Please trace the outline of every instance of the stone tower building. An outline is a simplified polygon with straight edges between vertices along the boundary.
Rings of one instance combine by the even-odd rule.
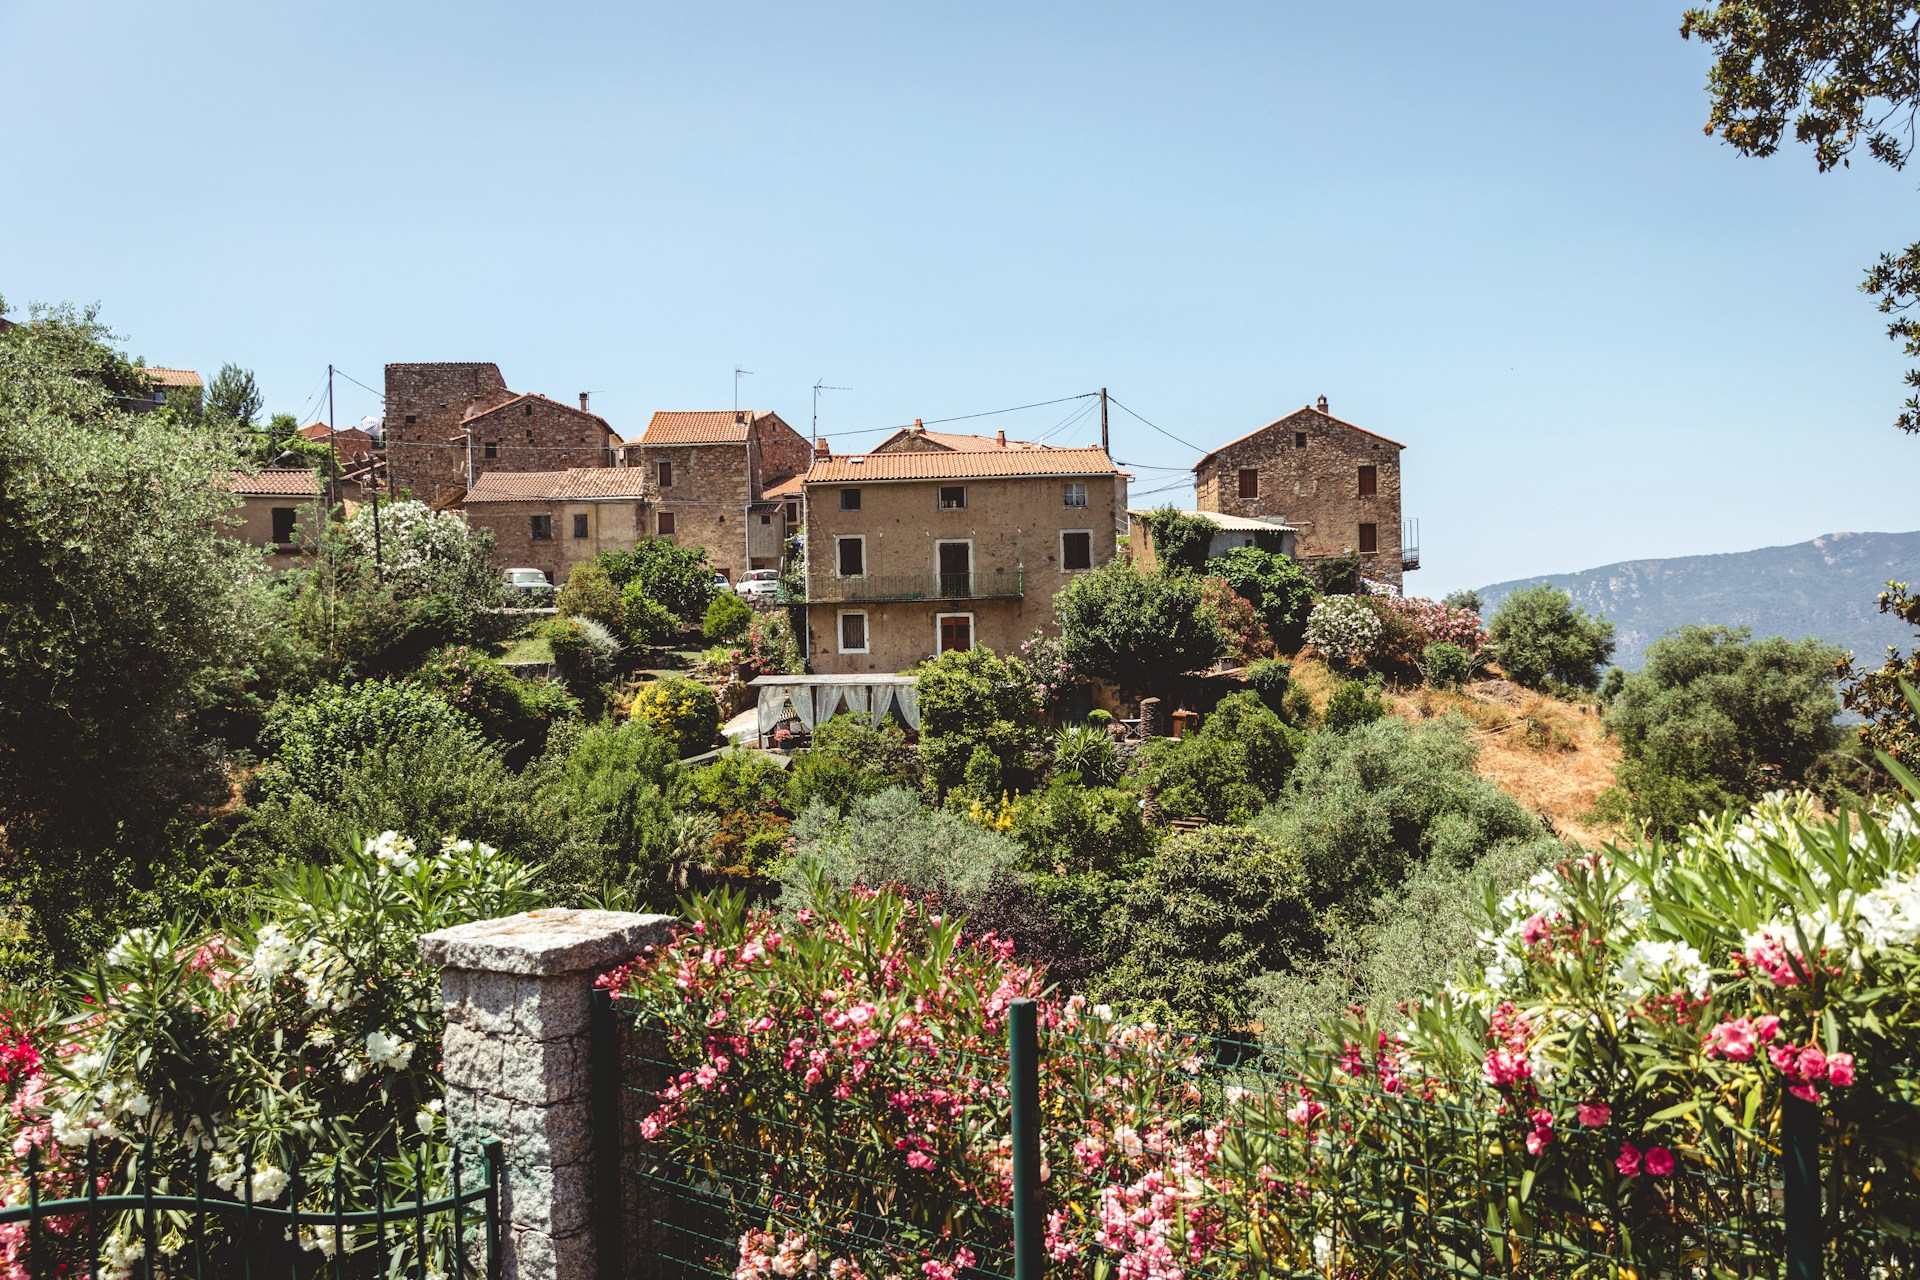
[[[1239,516],[1280,518],[1296,531],[1295,554],[1304,563],[1353,552],[1359,553],[1365,577],[1401,589],[1404,572],[1419,568],[1418,547],[1405,544],[1401,502],[1400,443],[1330,415],[1324,395],[1315,406],[1306,406],[1210,452],[1194,466],[1198,510]]]

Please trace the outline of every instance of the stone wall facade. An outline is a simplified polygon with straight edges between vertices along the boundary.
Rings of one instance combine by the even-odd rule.
[[[464,511],[470,527],[492,531],[495,539],[494,563],[499,569],[529,567],[541,569],[556,586],[563,584],[575,566],[592,559],[603,550],[628,550],[650,535],[650,503],[636,499],[556,499],[549,501],[477,501],[469,498]],[[534,538],[534,517],[546,516],[551,537],[542,540]]]
[[[1400,455],[1403,445],[1307,406],[1211,453],[1194,469],[1198,510],[1237,515],[1279,517],[1296,529],[1296,556],[1308,562],[1359,551],[1366,577],[1398,587],[1404,583]],[[1241,497],[1241,472],[1252,472],[1255,495]],[[1364,494],[1363,468],[1373,467],[1372,494]],[[1362,551],[1366,525],[1373,527],[1374,549]]]
[[[497,365],[490,362],[465,363],[393,363],[385,366],[384,434],[387,457],[395,489],[440,509],[457,500],[466,488],[466,449],[451,444],[470,412],[500,404],[513,398]]]
[[[626,445],[627,465],[646,467],[646,480],[657,494],[651,533],[684,546],[704,548],[712,565],[732,579],[738,579],[750,566],[746,549],[747,507],[754,495],[750,481],[750,447],[745,441],[661,446]],[[660,515],[670,516],[671,531],[664,533]]]
[[[1101,567],[1114,557],[1118,480],[1112,474],[1078,477],[986,478],[807,484],[808,652],[812,670],[821,674],[898,672],[938,653],[941,616],[969,617],[972,642],[1003,653],[1016,651],[1035,629],[1051,630],[1053,596],[1079,571],[1062,568],[1062,533],[1068,530],[1088,532],[1091,567]],[[940,590],[940,543],[966,543],[977,590],[994,591],[1006,585],[1018,570],[1019,598],[925,599]],[[840,643],[842,613],[866,613],[867,652],[846,652]],[[862,538],[864,579],[846,580],[838,574],[840,540]],[[966,488],[966,506],[956,511],[939,508],[939,489],[958,485]],[[1087,506],[1066,507],[1063,496],[1068,483],[1086,485]],[[841,490],[860,490],[859,510],[842,510]],[[897,597],[864,602],[851,598],[862,594]],[[924,597],[915,601],[896,598],[915,588]]]
[[[773,480],[804,473],[811,464],[813,452],[811,444],[776,414],[770,412],[759,415],[751,426],[756,458],[756,473],[753,481],[756,498],[764,492],[764,487]]]
[[[474,477],[499,472],[557,471],[569,468],[604,468],[620,465],[619,442],[600,417],[541,396],[527,394],[475,415],[460,424],[455,434],[471,433],[471,466]]]

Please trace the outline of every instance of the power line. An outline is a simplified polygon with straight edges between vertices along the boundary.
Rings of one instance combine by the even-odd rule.
[[[366,384],[339,369],[335,368],[334,372],[338,375],[380,398],[384,402],[384,392],[377,391]]]
[[[921,425],[935,425],[1023,411],[1029,409],[1097,397],[1098,392],[1089,392],[1028,404],[944,418],[919,420]],[[841,436],[880,434],[889,433],[910,427],[913,423],[904,423],[894,426],[835,433]]]
[[[1172,440],[1198,452],[1205,454],[1206,450],[1185,440],[1162,428],[1131,409],[1116,398],[1109,396],[1111,402],[1152,429]]]

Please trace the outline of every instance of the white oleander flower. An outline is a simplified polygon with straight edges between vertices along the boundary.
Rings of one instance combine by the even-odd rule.
[[[407,1067],[414,1051],[414,1044],[375,1030],[368,1034],[365,1043],[368,1058],[374,1067],[398,1070]]]
[[[1706,996],[1711,980],[1711,973],[1694,947],[1684,942],[1642,939],[1627,949],[1615,970],[1616,979],[1627,994],[1634,998],[1657,993],[1663,994],[1675,990],[1677,984],[1699,998]]]

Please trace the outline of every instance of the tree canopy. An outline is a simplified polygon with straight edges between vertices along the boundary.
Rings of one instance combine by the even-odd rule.
[[[1570,594],[1546,582],[1511,592],[1494,611],[1488,626],[1489,649],[1511,680],[1530,687],[1539,687],[1550,679],[1584,690],[1598,686],[1600,669],[1614,651],[1614,624],[1573,605]]]
[[[1225,641],[1213,611],[1205,608],[1200,580],[1188,575],[1160,573],[1143,574],[1124,561],[1114,561],[1097,570],[1077,575],[1054,599],[1055,621],[1060,630],[1063,657],[1071,666],[1132,690],[1147,690],[1165,676],[1207,668],[1221,655]]]

